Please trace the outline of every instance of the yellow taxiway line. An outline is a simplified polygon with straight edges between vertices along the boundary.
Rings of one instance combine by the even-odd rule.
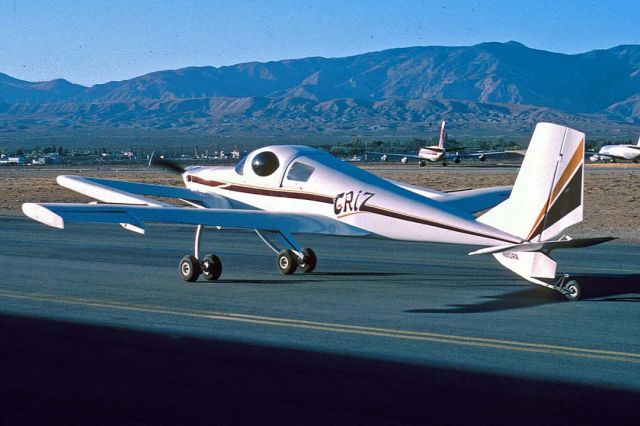
[[[196,310],[119,302],[115,301],[87,299],[41,294],[0,291],[0,297],[22,300],[26,300],[136,312],[160,314],[263,325],[305,329],[407,340],[436,342],[441,343],[535,353],[633,363],[640,363],[640,353],[634,353],[548,344],[466,336],[418,331],[372,327],[346,324],[313,321],[213,311]]]

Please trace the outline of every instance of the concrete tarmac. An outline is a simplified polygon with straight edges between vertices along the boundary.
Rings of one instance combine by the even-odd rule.
[[[61,419],[67,422],[140,423],[186,420],[211,423],[303,423],[398,424],[434,422],[549,423],[637,423],[640,398],[640,269],[638,246],[613,242],[586,249],[554,252],[560,270],[581,281],[585,294],[581,302],[567,302],[554,292],[528,284],[501,267],[491,256],[466,256],[473,247],[334,237],[299,236],[300,244],[314,248],[319,258],[316,273],[282,276],[275,269],[275,256],[250,232],[210,230],[202,238],[203,251],[221,256],[224,269],[220,281],[186,284],[178,278],[177,261],[193,249],[192,227],[151,225],[144,237],[113,226],[71,224],[62,232],[22,218],[4,217],[0,219],[0,328],[2,335],[0,390],[9,420]]]

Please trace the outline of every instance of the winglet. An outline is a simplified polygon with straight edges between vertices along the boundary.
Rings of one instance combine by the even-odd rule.
[[[24,203],[22,206],[22,210],[24,214],[32,219],[42,223],[49,226],[60,229],[64,229],[64,222],[61,216],[57,215],[47,208],[36,203]]]

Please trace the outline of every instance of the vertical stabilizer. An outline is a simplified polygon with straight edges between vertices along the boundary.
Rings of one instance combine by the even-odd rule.
[[[555,237],[568,227],[583,220],[583,191],[585,135],[581,132],[559,125],[548,123],[539,123],[536,127],[511,194],[509,198],[480,217],[477,220],[528,241],[543,241]]]
[[[445,121],[443,120],[441,125],[441,129],[440,134],[438,146],[439,148],[444,149],[444,145],[445,129]]]

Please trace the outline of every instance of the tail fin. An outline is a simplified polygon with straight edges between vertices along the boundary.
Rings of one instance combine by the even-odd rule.
[[[445,122],[443,119],[441,126],[441,128],[439,140],[438,147],[442,149],[444,148],[445,129]]]
[[[548,123],[539,123],[536,127],[510,197],[480,217],[478,221],[519,237],[527,241],[545,241],[558,235],[566,228],[583,220],[583,194],[585,137],[584,133],[559,125]]]
[[[637,146],[640,146],[640,138],[639,136]]]

